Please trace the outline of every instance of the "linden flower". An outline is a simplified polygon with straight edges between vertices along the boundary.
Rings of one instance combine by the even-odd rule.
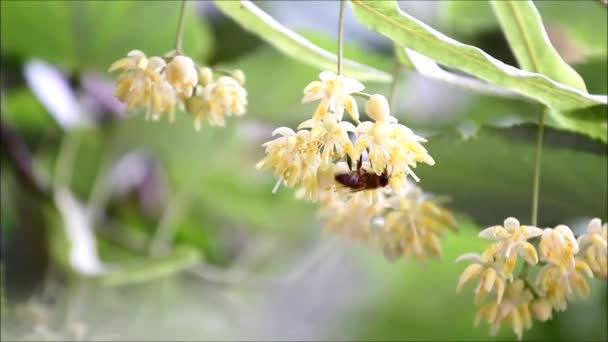
[[[578,253],[579,248],[578,243],[569,227],[564,225],[560,225],[554,228],[556,229],[547,228],[543,230],[541,240],[539,246],[542,260],[546,261],[559,266],[562,268],[563,272],[569,272],[575,267],[575,260],[574,256]]]
[[[444,229],[453,226],[454,222],[453,218],[448,210],[439,207],[429,199],[425,197],[420,188],[413,186],[403,195],[396,195],[389,198],[389,209],[384,218],[384,227],[379,233],[379,240],[382,245],[392,246],[390,249],[399,254],[408,257],[413,254],[419,261],[423,261],[427,255],[441,257],[441,250],[440,237]]]
[[[434,166],[434,161],[420,142],[427,142],[424,138],[418,136],[410,129],[396,122],[398,120],[390,115],[388,103],[385,97],[381,95],[372,95],[366,105],[366,109],[369,115],[377,121],[373,122],[362,122],[357,127],[358,138],[355,144],[355,154],[359,155],[366,149],[374,172],[381,174],[386,169],[393,176],[404,179],[409,173],[416,181],[420,181],[413,172],[411,168],[415,168],[418,162],[423,162]],[[398,184],[394,190],[398,191]]]
[[[142,51],[134,50],[128,53],[128,57],[120,59],[111,65],[109,72],[123,69],[123,71],[118,80],[114,95],[127,105],[127,110],[129,111],[139,107],[146,108],[146,118],[158,119],[161,113],[165,112],[169,113],[169,118],[171,122],[174,118],[174,113],[177,100],[175,91],[167,81],[161,72],[165,67],[165,63],[163,59],[159,57],[152,57],[148,59]]]
[[[542,230],[536,227],[521,225],[519,221],[512,216],[504,220],[504,226],[494,226],[486,228],[479,233],[479,237],[484,238],[497,240],[497,242],[489,246],[483,254],[481,259],[485,262],[489,262],[495,259],[500,262],[504,261],[503,275],[507,278],[512,278],[512,273],[517,261],[517,256],[521,255],[528,264],[533,265],[538,264],[538,256],[535,247],[526,240],[533,238],[542,234]]]
[[[354,120],[358,120],[359,116],[357,104],[355,100],[350,94],[362,91],[366,87],[357,80],[336,74],[330,71],[324,71],[319,74],[320,81],[313,81],[305,87],[302,102],[305,103],[317,100],[321,100],[314,113],[313,120],[322,120],[328,112],[328,109],[336,115],[338,122],[342,120],[345,108]]]
[[[478,302],[484,297],[489,294],[495,289],[497,296],[496,303],[500,304],[504,295],[506,283],[505,279],[501,276],[500,271],[493,265],[483,263],[480,254],[469,253],[461,256],[456,259],[456,263],[462,260],[472,260],[477,261],[467,267],[460,276],[457,287],[457,293],[459,293],[464,285],[469,281],[479,276],[480,278],[475,291],[476,296],[475,301]]]
[[[329,112],[322,121],[308,120],[301,123],[297,129],[310,128],[310,138],[317,143],[321,152],[321,161],[322,165],[327,166],[331,163],[334,158],[338,159],[343,158],[345,154],[351,155],[353,152],[353,145],[347,133],[356,131],[356,127],[349,122],[343,121],[338,122],[337,117]]]
[[[194,88],[198,82],[198,75],[197,70],[192,59],[186,56],[177,55],[167,64],[165,72],[167,80],[175,89],[178,94],[185,97],[191,97],[194,89]]]
[[[276,192],[280,184],[284,182],[288,187],[292,187],[303,181],[305,182],[305,187],[309,190],[316,191],[317,187],[317,171],[320,165],[320,160],[315,143],[310,140],[310,132],[307,130],[299,130],[297,133],[286,127],[281,127],[274,130],[272,134],[274,136],[278,134],[282,136],[263,144],[266,151],[266,157],[257,164],[255,168],[260,169],[268,167],[272,169],[274,174],[278,180],[272,192]]]
[[[321,194],[322,199],[321,202],[322,205],[320,214],[327,218],[324,228],[324,233],[328,233],[339,234],[352,241],[359,241],[367,244],[371,241],[372,229],[378,223],[374,221],[381,213],[383,206],[383,196],[378,196],[371,199],[374,203],[370,206],[370,197],[366,196],[365,192],[358,192],[344,198],[334,197],[335,192],[331,191],[326,191]]]
[[[245,114],[247,102],[247,92],[237,81],[230,77],[225,76],[220,78],[215,82],[211,82],[204,87],[200,85],[197,86],[193,97],[189,98],[186,102],[186,109],[193,114],[196,129],[200,130],[200,122],[205,118],[211,126],[225,126],[225,117],[234,114],[238,116]]]
[[[558,265],[550,264],[543,267],[537,276],[536,284],[543,293],[543,297],[547,299],[556,310],[563,311],[567,309],[567,299],[572,296],[574,288],[581,297],[587,297],[590,292],[590,288],[581,271],[585,272],[590,278],[594,276],[590,267],[584,261],[577,259],[574,263],[574,268],[568,272],[564,272],[563,268]]]
[[[526,288],[524,280],[518,279],[513,282],[509,283],[505,292],[505,297],[501,303],[493,302],[489,302],[481,306],[475,318],[475,326],[478,326],[482,320],[486,321],[490,326],[490,334],[493,336],[497,335],[503,322],[508,322],[519,340],[521,340],[524,329],[530,329],[532,326],[532,318],[530,308],[530,303],[534,297],[531,291]]]
[[[582,253],[583,251],[587,262],[597,277],[605,279],[608,277],[608,242],[607,244],[608,226],[607,222],[602,225],[600,218],[596,218],[589,221],[587,233],[580,236],[577,240]]]

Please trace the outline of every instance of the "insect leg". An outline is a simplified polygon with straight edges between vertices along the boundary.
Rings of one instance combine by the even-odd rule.
[[[349,168],[349,170],[352,170],[352,161],[350,157],[351,156],[347,154],[346,156],[347,158],[347,164]]]
[[[357,163],[357,170],[359,170],[362,166],[362,154],[361,154],[359,159]]]

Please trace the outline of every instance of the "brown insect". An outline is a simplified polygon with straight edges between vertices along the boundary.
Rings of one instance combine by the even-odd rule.
[[[357,162],[357,169],[352,172],[352,162],[349,156],[347,156],[347,162],[350,172],[338,174],[335,175],[335,180],[339,183],[355,191],[369,190],[387,186],[390,177],[386,169],[385,169],[381,175],[378,175],[374,172],[368,172],[361,168],[362,164],[362,155]]]

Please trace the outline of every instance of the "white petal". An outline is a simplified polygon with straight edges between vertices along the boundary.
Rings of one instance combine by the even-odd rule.
[[[459,262],[463,260],[470,260],[478,262],[482,263],[481,262],[481,257],[479,254],[475,253],[466,253],[461,255],[455,259],[455,262]]]
[[[343,85],[343,91],[346,93],[351,94],[357,92],[359,92],[365,89],[365,87],[362,83],[355,79],[347,77],[343,77],[341,78]]]
[[[341,121],[338,125],[344,130],[348,132],[354,132],[356,131],[356,127],[351,123],[347,121]]]
[[[360,123],[359,123],[356,129],[357,132],[360,133],[367,133],[372,127],[374,123],[370,121],[365,121]]]
[[[590,234],[593,233],[599,233],[601,230],[601,219],[597,218],[595,218],[591,220],[588,225],[588,231]]]
[[[507,231],[512,231],[520,227],[520,223],[516,218],[510,217],[506,219],[505,218],[504,225],[505,229],[509,230]]]
[[[304,96],[301,101],[303,103],[305,103],[318,100],[324,97],[324,92],[307,92]]]
[[[543,233],[543,230],[537,227],[531,226],[526,226],[526,227],[528,231],[527,235],[528,239],[533,238],[539,236]]]
[[[303,128],[312,128],[319,125],[318,121],[316,121],[312,119],[308,119],[301,123],[297,128],[299,130]]]
[[[287,127],[279,127],[272,132],[272,136],[279,134],[283,136],[292,136],[296,134],[293,130]]]
[[[334,72],[330,71],[324,71],[320,73],[319,78],[324,82],[335,79],[337,76]]]

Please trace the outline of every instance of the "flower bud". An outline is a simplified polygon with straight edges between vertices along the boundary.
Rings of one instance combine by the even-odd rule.
[[[546,321],[552,317],[552,307],[550,303],[547,299],[542,298],[535,300],[531,303],[531,310],[537,320],[542,321]]]
[[[378,94],[376,94],[371,96],[369,100],[366,102],[365,107],[367,114],[372,118],[377,121],[387,122],[390,117],[390,110],[389,105],[387,100],[385,96]]]
[[[213,74],[212,70],[208,67],[204,67],[202,68],[198,68],[198,75],[200,84],[204,86],[208,85],[213,79]]]
[[[192,95],[193,88],[198,82],[198,76],[197,71],[191,58],[179,55],[173,58],[166,68],[166,78],[176,90],[180,94],[189,97]]]
[[[235,69],[232,73],[232,75],[231,75],[240,85],[244,85],[245,81],[245,75],[242,70],[238,69]]]

